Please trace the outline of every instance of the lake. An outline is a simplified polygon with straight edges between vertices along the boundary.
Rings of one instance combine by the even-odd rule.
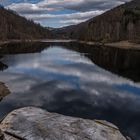
[[[38,42],[34,43],[17,43],[5,44],[0,50],[1,54],[0,65],[0,81],[4,82],[10,89],[11,93],[0,102],[0,118],[2,118],[8,113],[14,109],[27,106],[35,106],[43,108],[51,112],[57,112],[66,115],[80,117],[88,119],[101,119],[109,121],[117,125],[123,134],[127,135],[136,140],[140,140],[140,51],[132,50],[126,50],[115,48],[93,46],[71,42]]]

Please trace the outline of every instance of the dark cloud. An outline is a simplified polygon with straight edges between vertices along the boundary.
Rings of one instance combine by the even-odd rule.
[[[58,27],[63,26],[80,23],[81,22],[85,21],[102,13],[109,9],[122,4],[131,0],[48,0],[36,1],[32,2],[27,0],[26,1],[22,1],[16,2],[15,1],[9,5],[7,7],[21,14],[21,15],[40,23],[45,26],[55,26],[57,25]],[[72,11],[70,12],[66,12],[67,10]]]

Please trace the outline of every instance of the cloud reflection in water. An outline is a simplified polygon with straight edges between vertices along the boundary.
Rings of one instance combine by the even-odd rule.
[[[121,128],[123,132],[136,138],[140,138],[139,132],[140,128],[140,120],[138,119],[140,116],[140,98],[139,94],[135,94],[135,91],[125,88],[123,89],[118,86],[126,85],[129,87],[136,87],[140,91],[140,83],[135,83],[130,80],[120,77],[109,72],[103,69],[92,63],[90,59],[81,54],[77,52],[62,48],[58,46],[54,46],[56,47],[51,47],[45,50],[41,53],[28,54],[12,55],[5,56],[2,61],[10,67],[3,72],[0,72],[0,80],[6,83],[12,92],[13,93],[5,98],[0,104],[0,115],[1,117],[8,112],[16,108],[27,106],[36,106],[41,107],[50,111],[61,113],[67,115],[77,116],[86,118],[95,119],[104,119],[112,122],[116,124]]]

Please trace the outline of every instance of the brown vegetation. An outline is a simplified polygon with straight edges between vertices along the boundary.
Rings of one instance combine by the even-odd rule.
[[[16,12],[9,10],[6,9],[1,6],[0,7],[0,40],[2,41],[12,39],[20,39],[18,40],[32,39],[49,38],[51,37],[51,34],[49,30],[39,25],[41,24],[36,24],[31,20],[27,20],[26,18],[19,16]]]
[[[134,0],[132,1],[127,3],[110,10],[101,15],[91,19],[87,21],[82,23],[57,30],[56,29],[56,33],[60,36],[67,38],[78,39],[78,40],[89,41],[102,42],[103,44],[109,42],[114,42],[123,40],[127,40],[135,42],[140,42],[140,1],[138,0]]]

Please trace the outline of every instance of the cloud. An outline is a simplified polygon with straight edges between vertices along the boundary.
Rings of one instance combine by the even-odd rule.
[[[112,7],[116,6],[117,5],[123,4],[123,3],[131,0],[60,0],[62,1],[58,0],[45,0],[43,1],[38,4],[40,7],[59,8],[70,9],[80,11],[96,10],[99,9],[103,10],[110,9]]]
[[[38,14],[43,13],[48,10],[46,8],[42,8],[40,7],[36,4],[28,3],[18,3],[20,4],[16,3],[14,3],[6,7],[9,9],[13,9],[12,10],[16,11],[21,14]]]
[[[7,6],[6,7],[18,12],[20,14],[30,19],[32,19],[37,22],[39,22],[45,25],[48,23],[53,23],[58,22],[58,26],[62,26],[80,23],[85,21],[106,11],[107,10],[112,8],[123,3],[131,0],[43,0],[35,3],[32,3],[28,1],[17,3],[16,2],[11,4]]]
[[[94,17],[104,12],[102,11],[97,10],[97,11],[80,12],[79,12],[68,14],[62,14],[58,15],[50,14],[29,14],[23,15],[29,19],[32,19],[38,22],[41,21],[48,20],[52,20],[56,22],[56,21],[54,20],[58,20],[57,23],[64,25],[68,25],[77,24],[81,22],[83,22],[87,20],[92,17]]]

